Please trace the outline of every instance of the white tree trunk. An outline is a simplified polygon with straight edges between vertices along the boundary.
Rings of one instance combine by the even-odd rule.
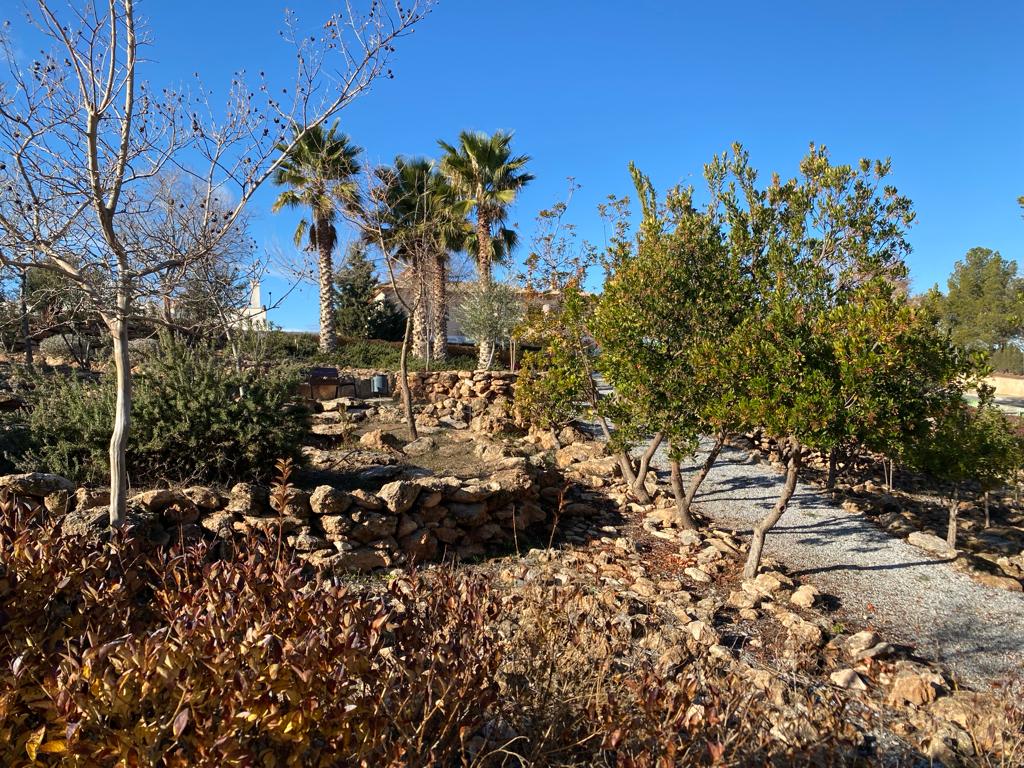
[[[109,448],[110,468],[110,501],[109,518],[111,526],[120,526],[125,522],[127,503],[127,477],[126,454],[131,420],[132,380],[129,355],[127,322],[122,318],[116,318],[110,325],[116,374],[116,402],[114,424]]]

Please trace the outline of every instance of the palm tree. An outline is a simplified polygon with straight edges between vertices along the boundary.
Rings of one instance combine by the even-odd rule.
[[[443,141],[438,142],[444,153],[440,168],[456,192],[462,197],[466,210],[475,212],[475,240],[478,274],[482,282],[488,283],[492,280],[491,269],[497,256],[508,257],[509,249],[501,251],[495,249],[495,240],[507,242],[501,231],[495,234],[495,228],[510,232],[504,228],[509,208],[519,191],[535,177],[523,170],[530,159],[527,155],[513,155],[511,148],[512,133],[499,131],[492,135],[476,132],[462,131],[456,147]],[[483,368],[491,358],[490,341],[480,341],[478,365]]]
[[[446,303],[448,258],[452,251],[462,250],[470,229],[461,204],[433,161],[423,158],[396,157],[394,165],[376,171],[381,184],[373,226],[392,255],[404,264],[407,282],[413,286],[413,351],[417,356],[426,357],[432,350],[434,359],[443,360],[447,355]],[[433,326],[432,339],[427,332],[428,324]],[[428,280],[430,291],[429,309],[427,297]]]
[[[360,172],[359,154],[363,151],[345,134],[337,133],[337,120],[328,129],[319,125],[303,130],[296,125],[295,132],[301,137],[273,176],[274,184],[287,187],[273,204],[272,211],[277,212],[284,208],[304,208],[310,211],[310,220],[301,219],[295,233],[295,244],[301,247],[304,239],[308,241],[307,249],[316,251],[318,255],[320,318],[320,351],[333,352],[337,347],[332,257],[337,243],[336,218],[340,208],[354,209],[360,204],[356,178]]]

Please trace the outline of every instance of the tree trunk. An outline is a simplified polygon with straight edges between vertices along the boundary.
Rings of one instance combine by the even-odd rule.
[[[318,238],[319,262],[319,287],[320,321],[319,347],[321,352],[335,352],[337,348],[337,336],[332,255],[333,244],[325,234],[321,234]],[[330,224],[327,220],[317,221],[317,232],[324,233],[329,232]]]
[[[412,406],[412,400],[408,377],[408,355],[412,333],[412,316],[407,314],[406,325],[400,357],[399,384],[404,414],[409,432],[410,441],[418,439],[418,434]]]
[[[670,465],[671,483],[676,503],[676,513],[674,521],[677,527],[687,530],[697,530],[696,524],[692,517],[688,506],[684,505],[684,494],[680,466],[680,462],[674,458],[670,458]]]
[[[801,447],[795,438],[790,438],[790,455],[788,460],[786,477],[783,489],[772,511],[754,526],[750,549],[743,571],[743,579],[751,579],[755,577],[759,568],[766,535],[778,522],[784,514],[795,491],[802,459],[801,454]]]
[[[681,506],[686,515],[689,516],[692,503],[698,490],[713,466],[719,455],[724,443],[725,435],[724,431],[718,434],[712,447],[697,473],[693,477],[686,491],[685,496],[681,501],[677,498],[677,506]]]
[[[653,503],[651,497],[646,487],[646,478],[653,458],[664,439],[663,432],[658,432],[652,438],[641,458],[638,470],[635,477],[630,483],[630,490],[640,503],[645,504]],[[632,470],[631,460],[629,469]]]
[[[416,289],[416,296],[412,314],[413,321],[412,330],[412,354],[422,360],[427,360],[430,356],[430,340],[428,331],[429,317],[426,299],[426,287],[419,270],[414,267],[411,271]]]
[[[440,254],[435,257],[431,288],[432,288],[431,305],[433,316],[432,328],[433,332],[432,347],[433,358],[440,363],[446,362],[448,355],[447,302],[447,254]]]
[[[109,519],[111,526],[120,526],[125,522],[127,505],[127,477],[126,452],[131,420],[132,382],[129,353],[127,321],[123,318],[125,313],[121,312],[119,317],[113,319],[109,326],[113,344],[113,356],[116,373],[116,403],[113,429],[109,449],[110,471],[110,496]],[[126,303],[119,299],[119,304]]]
[[[22,268],[20,275],[19,295],[20,303],[19,309],[20,313],[20,328],[24,349],[24,362],[27,369],[32,371],[34,362],[28,308],[28,294],[27,269]]]
[[[953,549],[956,549],[957,533],[957,520],[959,508],[959,485],[955,485],[951,498],[949,512],[948,524],[946,541],[948,546]]]
[[[984,513],[985,517],[984,528],[987,529],[990,527],[990,494],[988,490],[985,490],[983,498],[984,508]]]
[[[643,484],[638,482],[638,477],[635,473],[633,463],[628,451],[624,450],[620,450],[614,455],[618,461],[624,480],[630,488]],[[604,415],[599,413],[597,421],[606,442],[611,443],[612,437],[608,425],[607,420]],[[647,493],[644,487],[640,493],[638,490],[637,497],[640,503],[647,504],[652,503],[650,497]]]
[[[826,490],[831,491],[835,490],[838,473],[839,447],[834,445],[829,452],[828,467],[828,471],[825,484]]]
[[[478,211],[476,224],[478,245],[478,255],[477,264],[479,281],[483,284],[490,284],[492,280],[491,268],[493,257],[490,230],[490,221]],[[492,339],[478,339],[478,369],[487,371],[493,358],[494,344]]]

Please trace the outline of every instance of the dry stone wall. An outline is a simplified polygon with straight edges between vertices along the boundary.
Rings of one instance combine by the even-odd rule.
[[[390,481],[375,492],[364,490],[345,491],[325,484],[310,491],[293,489],[281,505],[265,487],[239,482],[226,495],[205,487],[151,490],[134,496],[129,503],[131,521],[145,524],[153,537],[193,540],[212,535],[226,539],[238,533],[276,537],[280,530],[299,557],[315,567],[360,571],[452,557],[468,558],[483,555],[491,548],[508,545],[548,518],[545,508],[555,497],[562,477],[543,463],[516,456],[500,460],[485,480],[434,476]],[[38,473],[0,477],[0,487],[42,503],[52,512],[63,516],[62,529],[71,534],[96,535],[105,528],[109,495],[104,491],[76,487],[64,478]]]
[[[421,405],[418,422],[427,426],[447,425],[458,428],[467,426],[475,431],[492,434],[514,427],[513,403],[516,374],[505,371],[442,371],[438,372],[419,372],[410,374],[410,387],[414,403]]]

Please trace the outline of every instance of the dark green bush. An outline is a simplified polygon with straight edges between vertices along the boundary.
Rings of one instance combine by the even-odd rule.
[[[224,482],[261,479],[271,474],[276,458],[296,456],[308,423],[308,411],[294,400],[298,370],[284,367],[255,371],[235,372],[209,351],[168,344],[142,362],[134,381],[132,420],[128,452],[129,476],[136,485],[155,480]],[[24,469],[57,472],[79,482],[105,480],[109,468],[107,455],[115,398],[112,374],[106,374],[97,382],[69,377],[51,377],[40,380],[22,425],[27,443],[17,463]]]

